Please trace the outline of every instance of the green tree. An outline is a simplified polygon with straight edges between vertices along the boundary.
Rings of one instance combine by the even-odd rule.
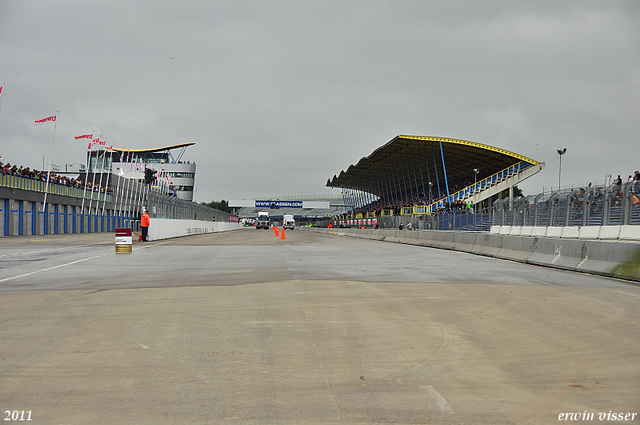
[[[482,201],[481,206],[483,208],[489,208],[493,205],[496,200],[501,199],[505,199],[509,197],[509,189],[506,189],[501,192],[493,196],[489,199]],[[525,196],[522,190],[515,184],[513,187],[513,193],[514,199]]]
[[[212,201],[208,203],[202,202],[202,206],[203,205],[225,212],[230,213],[232,213],[232,208],[228,206],[228,201],[224,200],[220,200],[222,201]]]

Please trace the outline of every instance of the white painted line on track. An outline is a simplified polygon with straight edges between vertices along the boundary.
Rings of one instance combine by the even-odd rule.
[[[425,389],[427,393],[433,397],[438,407],[441,411],[445,413],[454,414],[454,412],[451,408],[447,402],[440,394],[440,393],[431,386],[421,386],[421,388]]]
[[[55,250],[55,248],[46,248],[48,249],[43,249],[32,251],[23,252],[19,252],[8,254],[4,254],[0,255],[0,259],[2,257],[9,257],[23,255],[38,253],[43,252],[49,252],[53,250]],[[77,245],[73,245],[70,247],[82,247],[96,245],[103,245],[105,244],[101,242],[99,243],[83,244]]]
[[[93,259],[101,257],[108,255],[113,255],[116,253],[109,253],[81,259],[71,262],[54,266],[40,270],[35,271],[17,276],[12,277],[3,279],[0,279],[0,283],[3,282],[19,278],[25,277],[36,274],[48,271],[66,266],[74,264]]]
[[[116,255],[115,251],[103,254],[85,258],[62,264],[31,272],[20,275],[2,279],[0,279],[0,283],[20,278],[25,277],[44,272],[75,264],[93,259],[102,257],[110,255]],[[139,249],[148,248],[154,246],[170,243],[169,242],[156,243],[158,244],[136,247],[134,251]]]

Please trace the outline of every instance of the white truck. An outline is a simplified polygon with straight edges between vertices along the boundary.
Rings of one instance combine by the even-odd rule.
[[[264,228],[265,229],[269,229],[270,227],[269,212],[258,212],[257,218],[256,221],[256,229]]]
[[[292,230],[295,229],[295,224],[294,215],[292,214],[284,214],[283,217],[283,225],[284,229],[288,229]]]

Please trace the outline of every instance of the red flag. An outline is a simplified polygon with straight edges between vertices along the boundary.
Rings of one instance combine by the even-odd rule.
[[[89,142],[88,146],[88,150],[90,150],[92,146],[92,142]]]
[[[2,94],[3,86],[0,86],[0,96]]]
[[[84,138],[88,139],[92,139],[93,135],[91,134],[83,134],[85,135],[75,136],[76,141],[77,140],[80,139],[84,139]]]
[[[38,120],[35,121],[35,124],[39,124],[44,123],[50,121],[56,122],[56,116],[51,116],[49,117]]]

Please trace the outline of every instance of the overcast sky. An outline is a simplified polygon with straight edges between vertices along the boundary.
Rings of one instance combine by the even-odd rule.
[[[546,163],[547,168],[520,186],[529,194],[558,184],[558,148],[568,148],[562,163],[562,183],[602,181],[607,173],[625,177],[640,167],[640,1],[537,0],[529,1],[343,1],[172,1],[0,0],[0,84],[4,83],[0,119],[0,148],[5,161],[40,169],[50,154],[53,124],[34,126],[34,120],[58,114],[53,164],[85,163],[86,143],[73,140],[76,135],[93,132],[122,148],[150,148],[195,141],[182,159],[197,162],[196,202],[281,195],[326,193],[325,181],[400,134],[457,138],[507,149]]]

